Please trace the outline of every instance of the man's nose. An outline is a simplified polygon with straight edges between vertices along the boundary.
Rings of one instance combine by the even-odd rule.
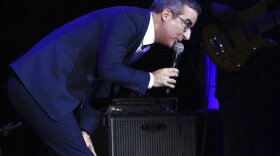
[[[183,39],[185,40],[189,40],[191,35],[191,31],[192,30],[188,29],[183,33]]]

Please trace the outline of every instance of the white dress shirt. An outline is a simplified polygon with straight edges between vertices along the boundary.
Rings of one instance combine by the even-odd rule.
[[[150,19],[149,23],[148,28],[141,43],[138,48],[137,47],[136,53],[140,51],[142,48],[142,46],[153,44],[155,41],[155,31],[154,24],[153,20],[152,13],[150,13]],[[154,78],[152,73],[148,73],[150,74],[150,79],[148,87],[149,89],[152,88],[152,87],[154,83]]]

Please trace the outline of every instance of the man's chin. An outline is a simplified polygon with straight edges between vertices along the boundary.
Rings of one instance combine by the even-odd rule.
[[[174,47],[175,44],[179,42],[177,40],[175,41],[171,44],[170,48]]]
[[[169,44],[168,47],[170,48],[174,48],[172,47],[176,44]]]
[[[164,44],[163,45],[169,48],[173,48],[173,47],[177,42],[178,41],[174,41],[172,42],[171,42]]]

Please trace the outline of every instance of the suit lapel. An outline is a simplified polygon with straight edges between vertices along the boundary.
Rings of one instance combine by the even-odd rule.
[[[139,14],[139,17],[135,18],[136,20],[137,18],[136,23],[139,23],[139,25],[144,25],[143,28],[139,33],[138,37],[134,40],[128,49],[129,49],[129,52],[124,62],[126,62],[127,63],[130,58],[134,55],[137,49],[141,43],[148,28],[150,19],[150,14],[149,10],[146,10],[144,14]],[[143,23],[144,21],[144,24]]]

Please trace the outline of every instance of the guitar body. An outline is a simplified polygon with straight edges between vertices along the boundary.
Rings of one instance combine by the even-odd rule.
[[[242,20],[241,25],[234,26],[230,25],[225,29],[222,29],[215,23],[207,25],[202,31],[203,37],[203,43],[211,60],[217,65],[217,67],[225,71],[230,72],[239,70],[256,51],[262,47],[273,46],[277,45],[274,41],[263,39],[260,34],[254,33],[247,26],[242,24],[249,21],[251,15],[256,15],[261,14],[264,10],[264,6],[266,3],[262,0],[257,5],[250,9],[240,13],[240,17]]]
[[[228,37],[225,33],[220,30],[216,24],[211,24],[204,29],[203,33],[204,38],[203,43],[207,50],[209,56],[212,61],[220,68],[225,71],[229,72],[236,71],[245,64],[250,57],[255,53],[257,49],[268,46],[274,45],[260,36],[255,36],[248,40],[246,36],[240,31],[231,32]]]

